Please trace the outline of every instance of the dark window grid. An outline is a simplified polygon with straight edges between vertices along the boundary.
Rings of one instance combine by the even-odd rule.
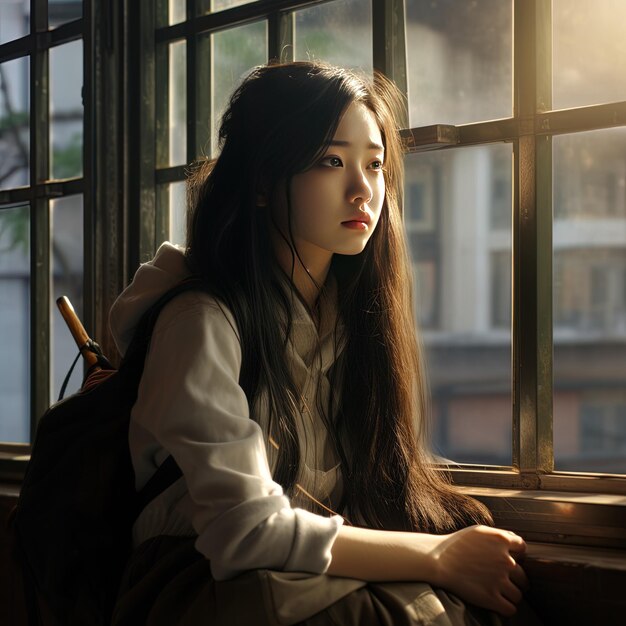
[[[93,173],[93,160],[85,159],[83,178],[53,181],[49,179],[50,158],[49,73],[48,58],[50,49],[82,38],[84,42],[84,58],[91,61],[93,52],[91,33],[84,31],[84,24],[89,22],[93,2],[85,2],[85,18],[73,21],[48,31],[48,0],[35,0],[31,3],[30,34],[0,46],[0,63],[28,56],[30,67],[30,186],[0,190],[0,209],[27,204],[30,209],[30,388],[31,442],[34,437],[38,420],[49,405],[51,356],[50,351],[50,300],[51,280],[50,237],[51,229],[49,200],[83,193],[85,216],[85,302],[84,321],[88,327],[92,315],[93,285],[91,278],[91,243],[90,195],[85,192]],[[85,127],[83,147],[85,154],[93,154],[91,109],[88,105],[88,98],[83,97],[85,108]],[[29,450],[31,445],[0,443],[0,450],[18,454]],[[20,474],[22,463],[12,463],[11,468],[3,459],[0,469],[3,475]],[[91,82],[87,77],[83,85],[83,96],[90,92]],[[88,65],[84,62],[85,76],[89,77]]]

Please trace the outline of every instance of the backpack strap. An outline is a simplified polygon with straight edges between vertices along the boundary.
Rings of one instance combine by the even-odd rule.
[[[146,506],[155,498],[175,482],[182,476],[182,471],[176,462],[173,456],[169,455],[165,460],[158,468],[142,489],[138,493],[136,501],[136,508],[133,515],[133,519],[136,519]]]

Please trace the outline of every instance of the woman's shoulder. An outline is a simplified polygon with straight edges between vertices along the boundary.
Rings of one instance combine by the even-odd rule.
[[[200,289],[183,292],[176,296],[163,307],[154,329],[154,334],[161,334],[175,327],[181,330],[186,330],[190,333],[223,333],[227,336],[231,335],[235,338],[238,338],[237,326],[231,310],[223,301],[207,291]]]

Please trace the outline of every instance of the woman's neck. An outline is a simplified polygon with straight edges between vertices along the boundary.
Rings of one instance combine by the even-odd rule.
[[[292,281],[300,295],[311,311],[315,310],[320,291],[326,280],[331,264],[333,253],[311,246],[311,250],[306,244],[300,244],[297,255],[278,232],[273,232],[274,252],[279,265],[283,271]]]
[[[311,311],[315,311],[321,289],[326,281],[330,267],[330,261],[323,267],[306,267],[296,258],[295,263],[292,268],[291,258],[285,263],[281,262],[280,257],[278,261],[283,271],[293,283],[299,294]]]

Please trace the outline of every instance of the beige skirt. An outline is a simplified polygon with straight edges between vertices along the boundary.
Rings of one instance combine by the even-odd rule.
[[[529,607],[523,602],[515,619],[506,620],[491,612],[465,603],[447,592],[424,583],[369,583],[359,580],[328,576],[255,570],[228,581],[216,581],[212,578],[208,561],[194,549],[194,538],[162,536],[148,540],[135,550],[126,569],[111,626],[298,626],[541,626],[540,622]]]

